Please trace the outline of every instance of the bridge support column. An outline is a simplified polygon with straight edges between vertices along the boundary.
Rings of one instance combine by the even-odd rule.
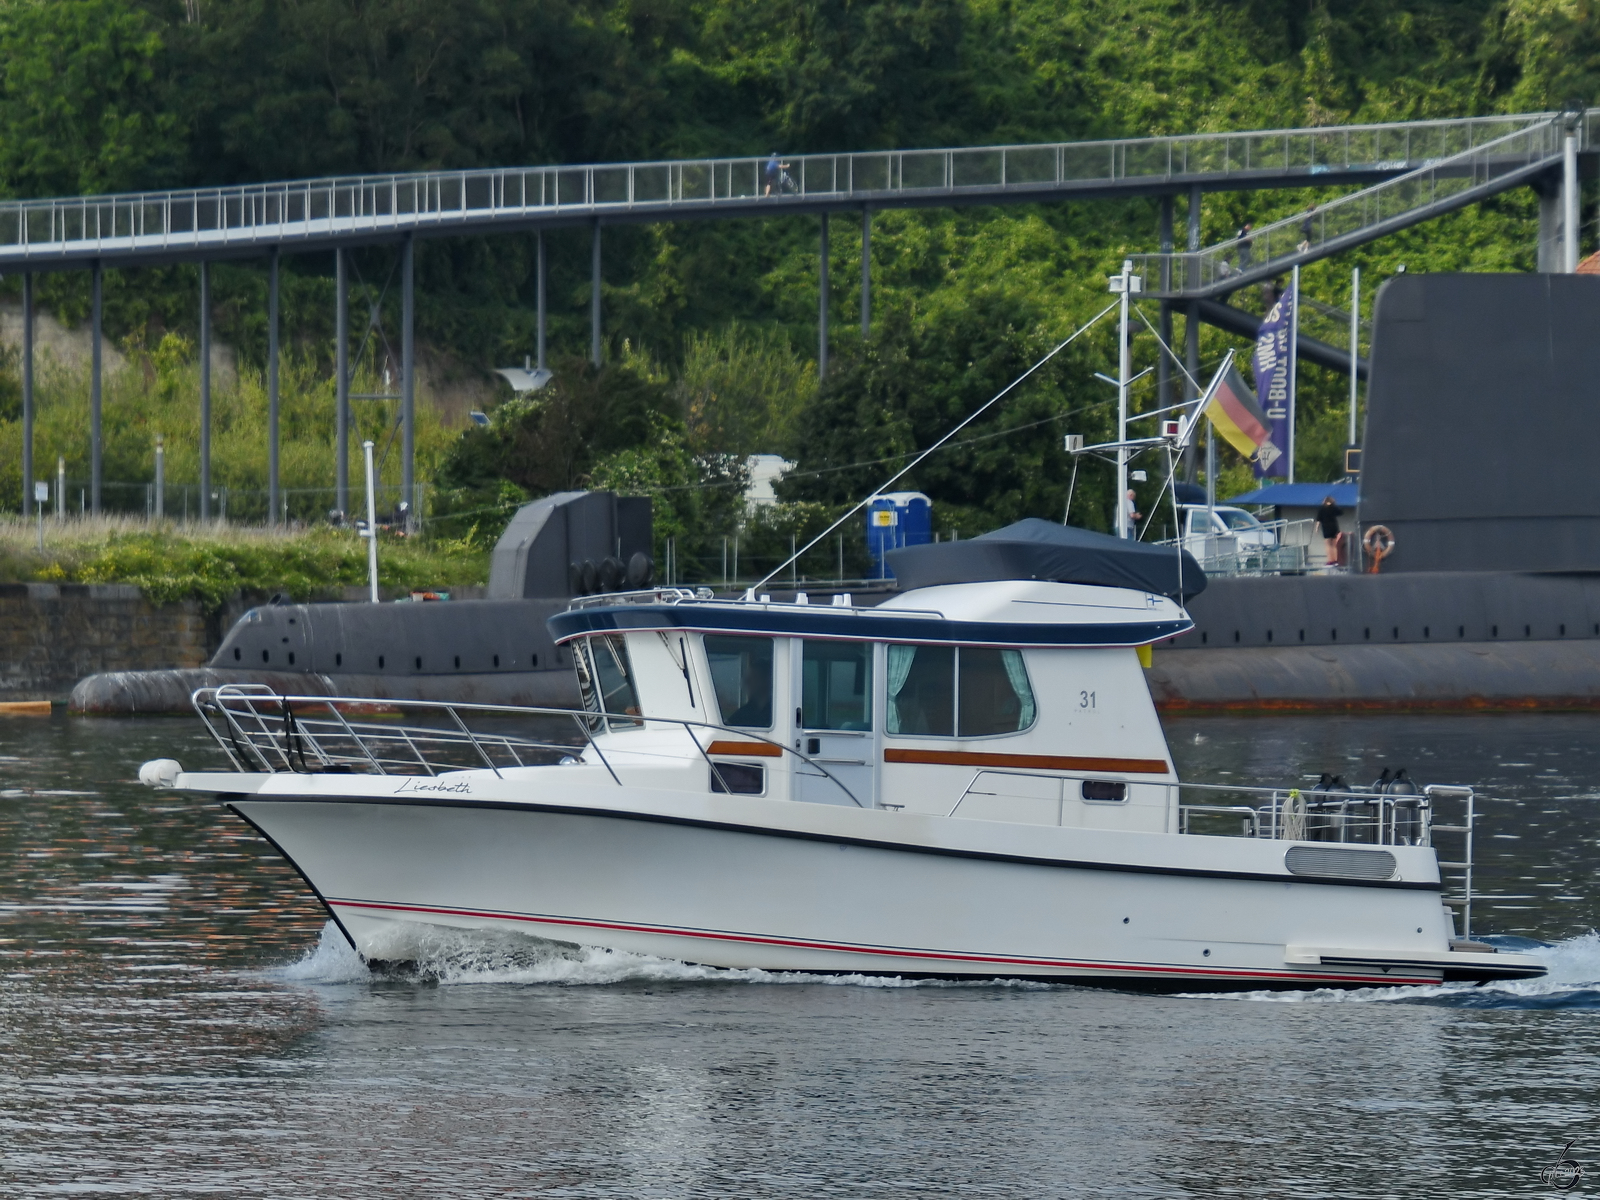
[[[1577,181],[1575,155],[1570,167],[1564,161],[1562,170],[1532,184],[1539,200],[1539,215],[1536,269],[1539,273],[1569,273],[1576,269],[1579,223],[1579,202],[1581,198],[1581,184]]]
[[[200,301],[199,325],[200,395],[199,514],[202,522],[210,518],[211,474],[211,365],[210,361],[211,313],[209,275],[209,264],[203,260],[199,265]]]
[[[546,305],[546,256],[545,235],[542,229],[537,235],[536,294],[537,318],[537,333],[536,344],[538,369],[544,369],[546,360],[546,332],[547,328]]]
[[[415,482],[415,364],[414,341],[414,234],[406,234],[402,251],[402,361],[401,365],[402,457],[402,499],[409,506],[405,524],[408,534],[416,531],[418,518]]]
[[[597,368],[602,364],[601,319],[601,222],[596,218],[593,224],[591,282],[591,361]]]
[[[1173,329],[1171,303],[1162,299],[1159,308],[1159,336],[1163,346],[1159,349],[1157,361],[1158,407],[1165,408],[1171,404],[1171,363],[1169,352],[1172,345]],[[1159,246],[1161,254],[1170,255],[1173,250],[1173,227],[1174,211],[1173,196],[1165,195],[1160,200]],[[1162,292],[1170,290],[1172,279],[1171,263],[1169,258],[1162,263],[1162,277],[1159,282]]]
[[[1185,366],[1190,378],[1199,379],[1199,334],[1200,324],[1198,303],[1190,302],[1185,311]],[[1191,185],[1188,196],[1186,251],[1192,254],[1200,250],[1201,234],[1201,191],[1198,185]],[[1192,440],[1185,454],[1185,479],[1192,484],[1195,480],[1198,471],[1197,448]],[[1197,398],[1198,392],[1186,378],[1182,391],[1186,400]]]
[[[861,282],[861,333],[864,342],[870,335],[871,297],[871,210],[864,207],[862,213]]]
[[[22,388],[22,411],[23,433],[22,456],[23,516],[32,514],[34,480],[33,471],[34,382],[33,371],[34,360],[33,347],[34,328],[33,309],[33,274],[27,271],[23,276]]]
[[[1199,363],[1200,318],[1198,302],[1189,302],[1185,315],[1185,366],[1190,378],[1198,381],[1200,368]],[[1191,483],[1195,481],[1198,467],[1196,443],[1192,439],[1185,455],[1185,479]],[[1199,393],[1194,384],[1185,379],[1183,393],[1186,400],[1198,398]],[[1206,422],[1208,442],[1210,437],[1210,423]]]
[[[93,515],[100,516],[102,504],[103,458],[102,391],[103,286],[103,265],[97,259],[92,266],[92,310],[90,403],[91,411],[91,472],[90,507]]]
[[[1574,131],[1569,130],[1564,140],[1562,191],[1563,204],[1562,225],[1562,262],[1561,269],[1563,273],[1576,273],[1579,259],[1579,231],[1581,192],[1577,169],[1577,137]]]
[[[336,381],[336,489],[335,506],[342,517],[349,513],[349,427],[350,421],[348,343],[348,285],[346,251],[338,247],[335,251],[336,320],[335,365]]]
[[[279,291],[280,248],[274,247],[270,255],[268,309],[268,398],[269,402],[268,455],[268,508],[266,524],[270,529],[280,522],[280,460]]]
[[[819,270],[819,330],[818,373],[819,381],[826,376],[828,364],[829,318],[829,231],[828,216],[825,212],[821,219]]]

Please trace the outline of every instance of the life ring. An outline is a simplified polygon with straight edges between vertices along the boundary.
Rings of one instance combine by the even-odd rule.
[[[1393,552],[1396,542],[1394,535],[1385,525],[1374,525],[1365,532],[1362,541],[1363,546],[1370,558],[1368,573],[1378,574],[1381,561]]]

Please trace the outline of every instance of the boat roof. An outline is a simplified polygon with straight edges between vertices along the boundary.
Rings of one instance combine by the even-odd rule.
[[[969,540],[907,547],[888,552],[886,560],[903,588],[914,589],[946,584],[990,581],[1037,580],[1132,589],[1181,600],[1200,594],[1206,586],[1206,574],[1193,557],[1179,548],[1154,546],[1036,518],[1028,518]]]
[[[1227,504],[1271,505],[1281,507],[1318,508],[1324,498],[1331,495],[1338,506],[1352,509],[1358,504],[1359,486],[1352,482],[1324,483],[1310,483],[1299,482],[1291,484],[1273,484],[1228,499]]]
[[[943,584],[902,593],[874,607],[807,603],[802,595],[792,602],[774,602],[768,599],[718,599],[680,589],[584,598],[547,621],[557,642],[598,632],[654,629],[939,644],[1071,647],[1148,645],[1189,630],[1193,623],[1176,601],[1156,593],[1128,588],[1034,580],[1006,580]]]

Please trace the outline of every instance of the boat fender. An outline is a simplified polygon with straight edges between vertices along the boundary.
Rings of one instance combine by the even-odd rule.
[[[1393,778],[1384,789],[1385,794],[1396,795],[1414,795],[1419,794],[1419,790],[1415,782],[1409,778],[1406,768],[1401,768],[1395,774]]]
[[[1368,573],[1378,574],[1382,560],[1391,554],[1395,546],[1395,538],[1391,531],[1384,525],[1374,525],[1367,530],[1363,537],[1363,545],[1370,558]]]
[[[178,779],[182,772],[181,764],[177,761],[169,758],[150,760],[142,765],[139,772],[140,782],[150,788],[170,788],[176,785]]]

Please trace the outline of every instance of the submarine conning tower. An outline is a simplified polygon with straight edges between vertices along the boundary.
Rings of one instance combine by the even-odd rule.
[[[1394,550],[1381,564],[1381,574],[1463,571],[1600,572],[1600,489],[1594,482],[1600,439],[1600,276],[1583,274],[1403,274],[1387,280],[1377,296],[1359,514],[1362,530],[1385,525],[1394,536]]]
[[[550,638],[546,618],[566,607],[583,576],[615,574],[631,561],[637,570],[650,571],[652,504],[648,498],[618,496],[610,492],[563,492],[525,505],[518,511],[495,546],[486,599],[439,603],[274,603],[250,609],[229,631],[209,665],[212,669],[304,673],[334,677],[341,689],[363,689],[394,696],[392,681],[413,677],[457,677],[449,694],[452,698],[496,701],[528,693],[528,672],[561,672],[533,690],[545,701],[566,697],[570,660]]]
[[[1600,277],[1591,275],[1403,274],[1386,281],[1377,296],[1358,512],[1360,533],[1383,525],[1394,539],[1377,572],[1217,578],[1188,607],[1196,627],[1157,650],[1149,682],[1160,706],[1170,709],[1600,708],[1600,490],[1593,483],[1600,434]]]

